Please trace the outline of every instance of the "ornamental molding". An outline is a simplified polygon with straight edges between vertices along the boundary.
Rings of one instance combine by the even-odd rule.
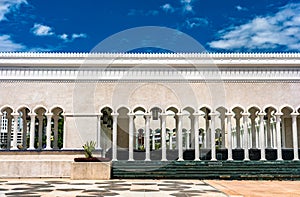
[[[299,67],[300,63],[300,53],[152,53],[154,54],[148,53],[12,53],[8,52],[0,54],[0,67],[14,66],[17,67],[94,67],[124,67],[124,68],[136,66],[137,65],[143,67],[153,67],[157,68],[163,65],[169,65],[173,67],[209,67],[216,64],[219,67],[254,67],[258,66],[263,67]]]
[[[213,68],[204,68],[200,69],[192,68],[179,69],[173,68],[136,68],[132,69],[118,68],[61,68],[53,67],[49,68],[33,67],[26,68],[22,67],[0,67],[0,80],[13,81],[90,81],[146,81],[150,82],[171,81],[177,82],[192,81],[300,81],[300,68],[268,68],[270,69],[262,68],[219,68],[221,69]]]

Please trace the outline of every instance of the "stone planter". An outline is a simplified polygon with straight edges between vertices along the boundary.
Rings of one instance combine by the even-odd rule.
[[[71,169],[71,179],[74,180],[109,180],[111,176],[111,162],[72,162]]]

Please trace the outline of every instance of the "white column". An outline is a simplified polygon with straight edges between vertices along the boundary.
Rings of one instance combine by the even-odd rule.
[[[31,119],[30,128],[30,144],[28,150],[35,150],[34,144],[35,138],[35,120],[36,114],[34,113],[29,113],[30,119]]]
[[[19,113],[13,113],[11,114],[14,118],[14,123],[13,138],[13,143],[12,150],[16,150],[18,149],[17,146],[17,142],[18,126],[18,121]]]
[[[98,114],[97,117],[97,141],[96,139],[97,146],[97,150],[101,150],[100,151],[102,150],[101,145],[101,129],[102,131],[101,124],[101,118],[102,114]]]
[[[195,139],[194,141],[195,137],[194,124],[194,118],[191,114],[191,116],[189,116],[191,125],[191,131],[190,129],[191,136],[190,137],[191,145],[191,149],[194,149],[195,147]]]
[[[117,119],[119,114],[117,113],[111,113],[111,114],[113,118],[113,139],[112,144],[113,142],[112,151],[112,161],[117,161]]]
[[[259,160],[264,161],[266,160],[265,153],[265,140],[264,125],[264,116],[267,114],[263,113],[260,113],[258,114],[260,118],[259,134],[260,142],[261,155],[261,159]]]
[[[283,117],[281,118],[282,128],[282,147],[285,148],[286,148],[285,132],[285,117]]]
[[[216,154],[215,139],[215,118],[217,115],[216,113],[212,112],[211,114],[210,112],[211,120],[211,133],[210,131],[211,135],[210,134],[211,138],[211,161],[215,161],[217,160],[216,158]]]
[[[163,113],[160,115],[161,119],[161,143],[162,153],[162,157],[161,161],[167,161],[166,152],[166,120],[167,114]]]
[[[66,147],[67,139],[67,125],[66,120],[67,122],[67,116],[64,114],[62,114],[64,119],[63,126],[63,149],[66,149],[67,145]]]
[[[248,161],[250,160],[249,157],[248,140],[248,118],[250,114],[248,113],[242,113],[243,119],[244,134],[243,135],[243,143],[244,147],[243,145],[244,151],[244,161]]]
[[[282,152],[281,139],[280,124],[280,119],[281,115],[284,115],[281,113],[275,113],[276,121],[276,129],[277,145],[277,160],[281,161],[283,160],[282,157]]]
[[[128,113],[129,119],[129,157],[128,161],[134,161],[133,148],[134,143],[133,145],[134,132],[134,120],[133,122],[134,117],[134,113]]]
[[[292,160],[297,161],[299,160],[298,151],[298,143],[297,128],[297,116],[300,114],[296,113],[291,113],[292,119],[292,129],[293,141],[293,145],[294,159]]]
[[[0,110],[0,130],[1,132],[2,124],[2,115],[3,115]],[[2,150],[1,145],[3,144],[0,144],[0,150]]]
[[[177,127],[177,131],[178,137],[177,136],[178,142],[177,141],[178,149],[178,161],[183,161],[183,143],[182,139],[183,141],[182,136],[182,122],[183,114],[179,113],[177,113],[178,121]]]
[[[233,114],[231,113],[227,113],[225,114],[227,118],[227,140],[228,140],[227,144],[228,148],[227,146],[228,152],[228,159],[226,160],[230,161],[234,160],[232,158],[232,134],[231,121]]]
[[[200,161],[199,146],[199,116],[202,114],[198,113],[195,113],[193,114],[194,118],[194,123],[193,127],[194,125],[194,129],[195,135],[194,133],[195,138],[194,141],[195,141],[194,145],[195,143],[195,161]]]
[[[145,114],[146,121],[145,128],[145,148],[146,152],[145,161],[149,161],[151,160],[150,157],[150,116],[151,118],[150,112],[149,114]]]
[[[49,150],[53,149],[51,147],[51,119],[53,114],[51,113],[47,113],[45,114],[47,118],[46,134],[46,146],[45,150]]]

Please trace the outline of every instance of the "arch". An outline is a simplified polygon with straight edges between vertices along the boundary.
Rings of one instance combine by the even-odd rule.
[[[7,109],[12,109],[10,110],[14,111],[14,108],[12,106],[8,105],[5,105],[0,108],[0,112],[2,112]]]
[[[109,110],[113,111],[113,107],[111,105],[105,104],[107,105],[103,105],[99,108],[99,112],[102,113],[102,110],[106,108],[111,109]]]
[[[251,108],[258,110],[260,113],[262,111],[261,107],[257,106],[259,105],[251,104],[253,105],[249,105],[246,109],[247,113],[248,111],[249,113]]]
[[[196,111],[197,110],[193,107],[189,106],[185,106],[182,110],[183,112],[183,110],[187,111],[191,114],[195,113]]]
[[[59,105],[56,105],[52,106],[49,110],[50,113],[51,111],[52,113],[53,109],[58,108],[62,109],[62,112],[65,113],[65,108],[63,106]]]
[[[151,110],[156,108],[160,109],[160,113],[164,112],[163,109],[163,107],[159,105],[154,105],[150,106],[151,107],[147,110],[150,112],[151,112]]]
[[[199,108],[202,112],[203,110],[201,109],[205,108],[209,109],[211,112],[213,109],[210,105],[204,104],[199,107]]]
[[[33,108],[32,112],[35,112],[36,114],[36,110],[40,109],[44,109],[46,114],[48,111],[48,110],[45,106],[41,105],[37,105],[37,106]]]
[[[262,110],[262,112],[265,112],[266,109],[271,107],[272,108],[276,109],[277,112],[278,109],[279,108],[272,104],[268,104],[264,106]]]
[[[29,110],[29,114],[31,111],[31,109],[26,105],[21,105],[16,108],[16,112],[20,111],[20,110],[24,109],[24,108]]]
[[[216,111],[220,113],[226,112],[224,113],[228,112],[228,109],[227,108],[223,106],[220,106],[216,108]]]
[[[178,106],[176,105],[171,105],[167,106],[167,107],[165,111],[171,111],[175,113],[175,114],[180,112],[180,110]]]
[[[279,109],[281,113],[284,108],[288,108],[293,112],[295,112],[295,110],[292,106],[288,104],[285,104],[281,106],[280,105]]]
[[[117,112],[123,108],[125,108],[129,111],[127,112],[131,112],[131,110],[128,106],[122,105],[121,105],[116,108],[116,112]]]
[[[230,112],[235,112],[232,110],[236,109],[240,109],[242,111],[240,112],[245,112],[245,108],[241,105],[239,104],[237,104],[231,107],[230,108]]]
[[[134,113],[138,111],[143,111],[145,114],[147,112],[147,108],[145,106],[141,105],[136,105],[138,106],[134,106],[132,112]]]

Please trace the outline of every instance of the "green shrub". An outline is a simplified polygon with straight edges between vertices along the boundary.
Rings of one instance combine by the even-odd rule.
[[[92,154],[95,149],[96,143],[95,141],[91,141],[89,142],[85,142],[87,143],[83,146],[84,150],[84,153],[86,158],[92,158],[93,156]]]

